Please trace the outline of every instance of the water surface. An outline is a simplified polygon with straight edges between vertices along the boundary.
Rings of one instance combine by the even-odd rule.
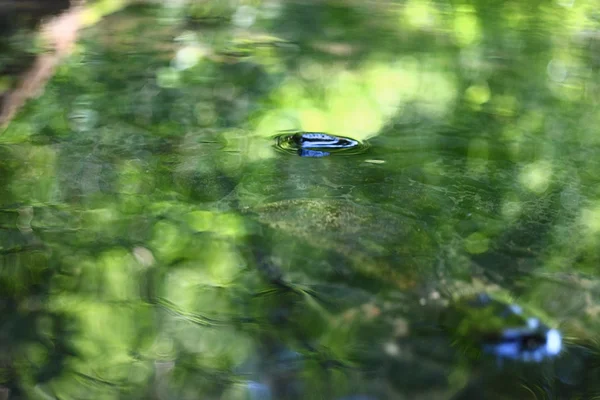
[[[306,1],[215,2],[164,7],[134,7],[110,16],[83,33],[74,54],[65,62],[39,98],[29,103],[0,137],[0,392],[9,398],[270,399],[578,399],[599,396],[600,248],[599,22],[593,1],[557,2],[509,1],[498,5],[415,0],[404,2]],[[478,292],[493,293],[509,305],[517,305],[562,334],[563,348],[559,356],[527,363],[482,353],[474,333],[492,325],[479,321],[472,325],[439,323],[448,312],[459,311],[460,322],[472,314],[460,299]],[[316,158],[278,151],[273,136],[288,131],[323,132],[369,144],[362,151]]]

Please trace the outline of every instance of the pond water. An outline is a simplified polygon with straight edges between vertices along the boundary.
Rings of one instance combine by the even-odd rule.
[[[600,396],[600,18],[594,1],[449,2],[445,1],[260,1],[166,2],[164,6],[135,6],[111,15],[83,32],[75,49],[37,99],[30,101],[0,136],[0,399],[344,399],[591,399]],[[295,135],[282,149],[281,135]]]

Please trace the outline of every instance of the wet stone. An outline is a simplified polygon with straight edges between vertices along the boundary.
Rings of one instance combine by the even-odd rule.
[[[329,156],[333,154],[358,154],[364,152],[367,148],[366,144],[352,138],[327,134],[319,132],[295,132],[282,133],[274,138],[276,142],[275,147],[278,149],[288,153],[295,153],[302,157],[322,157]]]

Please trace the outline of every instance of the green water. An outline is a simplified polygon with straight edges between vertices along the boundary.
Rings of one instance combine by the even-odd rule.
[[[362,399],[591,399],[600,395],[600,117],[600,15],[594,1],[535,1],[475,2],[347,0],[174,3],[159,7],[134,7],[108,17],[83,32],[74,54],[65,61],[40,97],[29,103],[0,136],[0,399]],[[561,355],[538,364],[503,363],[469,349],[438,320],[458,299],[478,291],[490,292],[525,308],[564,335]],[[367,144],[361,152],[310,158],[276,150],[273,136],[284,130],[316,131],[352,138]]]

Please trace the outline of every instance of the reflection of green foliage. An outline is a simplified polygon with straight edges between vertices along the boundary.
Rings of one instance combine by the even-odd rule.
[[[544,309],[570,336],[587,341],[598,331],[597,295],[600,219],[594,79],[598,61],[589,49],[597,39],[583,39],[587,45],[564,45],[584,28],[599,28],[588,15],[590,2],[578,2],[571,7],[538,7],[529,2],[509,1],[500,6],[479,2],[445,9],[442,3],[413,0],[388,6],[374,2],[284,2],[270,15],[265,1],[244,2],[257,13],[253,27],[230,29],[237,9],[233,2],[194,2],[178,7],[140,7],[117,14],[84,33],[73,56],[61,67],[41,97],[30,103],[0,137],[1,262],[0,287],[7,300],[0,308],[19,328],[0,327],[0,336],[14,340],[0,358],[0,383],[35,397],[43,393],[62,398],[181,398],[245,396],[248,381],[305,382],[305,393],[328,392],[334,398],[372,388],[379,381],[359,369],[367,364],[376,376],[396,384],[377,388],[381,398],[409,397],[418,392],[452,394],[468,383],[472,366],[454,354],[446,341],[423,340],[432,318],[424,305],[459,288],[474,286],[473,275],[485,282],[484,289],[499,286],[525,307]],[[310,160],[275,153],[270,138],[280,129],[321,130],[371,141],[367,155]],[[589,275],[564,286],[537,278],[573,267]]]

